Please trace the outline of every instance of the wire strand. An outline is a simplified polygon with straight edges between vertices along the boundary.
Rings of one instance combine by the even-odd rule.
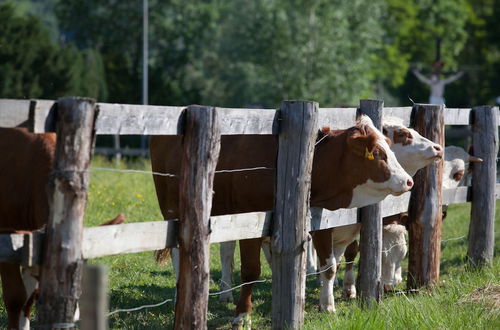
[[[173,299],[167,299],[159,303],[150,305],[145,305],[134,308],[126,309],[119,309],[111,312],[106,315],[109,316],[110,316],[117,313],[124,312],[131,312],[140,310],[146,308],[151,308],[160,306],[173,301]]]
[[[170,173],[166,173],[151,171],[140,170],[126,169],[120,169],[100,167],[91,167],[90,170],[93,171],[102,171],[122,173],[146,174],[151,175],[167,177],[179,177],[179,175]],[[275,168],[263,167],[251,167],[253,168],[230,169],[218,170],[214,172],[218,174],[221,173],[230,173],[250,171],[267,170],[275,170]]]

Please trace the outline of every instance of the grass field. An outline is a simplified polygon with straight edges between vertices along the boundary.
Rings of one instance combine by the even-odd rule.
[[[380,329],[384,328],[453,329],[473,328],[488,329],[500,329],[500,261],[498,244],[496,248],[493,266],[481,271],[468,271],[465,266],[467,243],[465,238],[444,242],[442,246],[441,281],[433,291],[423,290],[417,294],[408,294],[403,291],[387,295],[379,307],[369,310],[361,310],[355,301],[347,301],[340,297],[341,290],[335,289],[337,314],[318,313],[319,289],[318,280],[314,276],[307,279],[305,329]],[[112,218],[118,213],[125,213],[128,222],[161,220],[151,176],[146,174],[117,173],[92,169],[90,182],[89,197],[85,218],[85,226],[93,226]],[[110,311],[158,303],[175,296],[175,280],[171,264],[161,267],[155,264],[151,251],[96,259],[90,262],[108,265],[110,285]],[[133,312],[121,312],[110,316],[110,329],[151,329],[172,328],[175,309],[171,301],[159,307],[148,308]],[[256,329],[270,328],[271,308],[271,271],[262,256],[263,270],[261,278],[270,280],[254,286],[254,311],[252,315],[252,326]],[[470,209],[468,204],[450,206],[443,228],[443,240],[467,235]],[[228,329],[235,309],[234,304],[220,304],[217,297],[210,297],[208,328]],[[218,255],[218,243],[211,246],[211,275],[210,292],[217,292],[220,276],[220,263]],[[149,162],[136,161],[118,166],[124,168],[149,169]],[[114,167],[116,165],[98,157],[92,162],[92,167]],[[0,327],[6,327],[6,315],[2,305],[0,317]],[[235,261],[237,271],[233,277],[235,284],[239,284],[239,260]],[[499,216],[497,212],[496,228],[500,228]],[[239,290],[233,292],[237,300]],[[343,275],[341,270],[340,281]]]

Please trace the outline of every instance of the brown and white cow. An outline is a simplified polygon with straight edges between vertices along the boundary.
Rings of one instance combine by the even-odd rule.
[[[53,163],[56,140],[55,134],[33,134],[22,128],[0,128],[0,148],[1,152],[0,163],[0,233],[30,232],[42,229],[46,225],[49,209],[48,198],[46,189]],[[37,275],[33,276],[31,270],[22,269],[19,264],[5,263],[0,263],[0,276],[2,281],[3,299],[7,312],[9,329],[29,329],[29,316],[35,297],[34,293],[38,284]],[[123,214],[119,214],[116,218],[102,225],[123,223],[125,219]]]
[[[407,253],[407,246],[406,241],[408,213],[403,213],[384,218],[383,225],[382,262],[382,282],[386,291],[391,290],[398,284],[402,282],[401,262]],[[482,159],[469,155],[464,149],[454,146],[449,146],[445,148],[445,158],[443,166],[443,190],[455,188],[464,183],[470,163],[478,162],[482,162]],[[347,264],[345,278],[354,278],[351,262],[355,259],[357,252],[357,244],[351,244],[346,251],[345,256]],[[355,291],[348,285],[346,286],[344,278],[344,295],[351,298],[355,298]],[[446,205],[443,205],[443,213],[445,214]]]
[[[407,172],[412,176],[420,169],[426,166],[441,160],[443,156],[443,148],[439,145],[427,139],[411,128],[405,127],[401,119],[392,117],[385,117],[383,124],[383,134],[391,140],[391,149],[400,163]],[[392,247],[395,241],[402,240],[398,235],[401,231],[401,227],[394,225],[397,223],[401,223],[407,219],[407,214],[399,214],[384,218],[384,231],[386,239],[382,243],[383,257],[382,264],[384,264],[387,250],[392,251],[391,258],[397,255],[406,254],[406,249],[404,252]],[[346,251],[346,262],[347,262],[343,285],[343,295],[352,298],[356,297],[355,279],[353,269],[353,261],[357,253],[357,242],[349,246]]]
[[[385,136],[391,140],[391,150],[395,153],[396,157],[405,170],[411,175],[415,174],[417,170],[442,158],[443,152],[441,146],[423,137],[413,129],[404,126],[401,119],[390,117],[385,117],[383,124],[383,132]],[[221,287],[223,290],[229,287],[231,282],[231,274],[232,252],[234,249],[234,243],[228,242],[221,244],[221,260],[222,270]],[[354,225],[339,227],[333,229],[334,237],[334,249],[341,255],[346,243],[345,239],[354,239],[351,233],[358,232],[360,225],[356,224]],[[356,294],[354,272],[352,270],[352,263],[348,263],[346,267],[346,274],[344,278],[344,295],[350,297],[355,297]],[[317,271],[316,258],[316,254],[310,243],[308,246],[308,272],[311,273]],[[355,240],[348,247],[345,253],[346,261],[350,262],[356,257],[358,244]],[[226,302],[232,300],[232,295],[229,291],[220,296],[220,300]],[[405,217],[398,215],[383,220],[388,223],[393,223],[397,219],[399,221]],[[269,246],[266,244],[264,251],[269,261]],[[317,212],[311,211],[312,217],[317,216]],[[391,225],[386,228],[391,231]],[[391,241],[388,235],[387,242]],[[337,265],[340,259],[336,258]]]
[[[332,210],[351,207],[361,207],[378,202],[390,194],[399,195],[411,189],[413,181],[397,161],[382,133],[375,128],[368,117],[362,115],[354,127],[344,130],[333,131],[326,129],[320,132],[314,153],[311,183],[310,205]],[[216,215],[273,210],[274,198],[275,171],[266,169],[259,171],[216,173],[214,180],[214,191],[211,214]],[[275,168],[278,149],[278,140],[276,136],[222,136],[220,154],[216,170],[227,169],[239,169],[259,167]],[[178,174],[180,170],[180,160],[182,137],[176,136],[154,136],[151,140],[150,150],[153,171]],[[154,176],[155,185],[161,210],[165,220],[178,218],[179,183],[176,177]],[[260,275],[260,249],[262,239],[250,239],[240,241],[241,264],[241,282],[249,282],[257,279]],[[321,234],[313,238],[322,263],[333,255],[332,246],[333,232],[329,230],[316,232]],[[252,306],[251,300],[252,284],[242,287],[239,301],[236,308],[237,319],[243,319],[251,312]],[[355,230],[348,236],[355,236]],[[331,296],[331,305],[333,308],[333,296]]]

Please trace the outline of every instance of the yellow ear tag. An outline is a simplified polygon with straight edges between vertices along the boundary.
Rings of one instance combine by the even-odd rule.
[[[373,152],[369,152],[367,148],[365,148],[365,158],[366,158],[370,160],[374,160],[374,157]]]

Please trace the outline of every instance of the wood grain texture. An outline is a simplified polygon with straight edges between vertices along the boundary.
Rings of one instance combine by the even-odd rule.
[[[341,226],[357,223],[358,219],[357,209],[340,209],[333,211],[328,210],[317,207],[311,207],[311,231],[320,230]]]
[[[0,262],[4,262],[21,263],[23,259],[24,241],[24,234],[2,234],[0,237]]]
[[[305,294],[305,265],[306,257],[305,248],[308,226],[306,222],[309,205],[313,153],[317,134],[318,120],[318,104],[314,102],[294,101],[285,101],[281,107],[281,119],[277,165],[277,173],[275,205],[272,242],[272,323],[274,328],[300,328],[303,323]]]
[[[96,122],[96,128],[97,134],[135,135],[175,134],[178,134],[178,127],[183,125],[182,123],[184,107],[155,106],[147,105],[118,104],[98,103],[99,113]]]
[[[329,127],[333,130],[341,129],[345,129],[353,126],[355,122],[357,109],[355,108],[320,108],[318,116],[318,130],[325,126]]]
[[[88,171],[94,140],[93,130],[95,109],[95,101],[88,99],[78,98],[58,99],[57,112],[57,141],[55,154],[54,167],[49,184],[49,215],[47,227],[46,242],[43,254],[43,263],[41,267],[40,294],[37,305],[38,317],[38,325],[42,327],[53,327],[59,323],[72,323],[77,302],[81,292],[82,245],[83,215],[87,199]]]
[[[183,111],[186,107],[120,104],[99,103],[100,115],[96,122],[97,134],[131,134],[135,135],[162,134],[172,135],[182,133],[183,121]],[[54,101],[48,100],[30,100],[0,99],[0,127],[14,127],[18,126],[29,127],[38,133],[55,131],[55,119],[51,111],[51,107]],[[217,111],[221,112],[221,134],[277,134],[277,110],[271,109],[217,108]],[[353,126],[357,108],[320,108],[319,113],[318,128],[328,126],[334,129],[344,129]],[[445,125],[469,125],[471,108],[444,108],[444,119]],[[383,115],[401,118],[405,126],[410,124],[411,107],[385,107]],[[30,112],[30,108],[36,107],[36,116]],[[499,114],[497,109],[497,123]]]
[[[383,292],[381,282],[382,241],[382,214],[381,203],[377,203],[360,209],[359,214],[362,225],[360,235],[360,256],[357,283],[361,300],[365,306],[370,306],[374,302],[380,302]],[[361,100],[360,105],[360,113],[367,115],[371,118],[375,127],[381,130],[382,126],[383,106],[383,101],[375,100]]]
[[[84,259],[88,259],[112,255],[148,251],[158,250],[177,246],[177,238],[178,222],[174,220],[170,221],[156,221],[144,222],[116,225],[102,226],[85,228],[83,234],[83,244],[82,255]]]
[[[182,275],[177,284],[177,296],[174,329],[206,329],[207,325],[209,277],[209,222],[212,200],[214,175],[220,148],[220,131],[217,113],[212,107],[192,106],[187,109],[185,134],[181,165],[179,192],[179,233],[180,267],[179,271]]]
[[[416,288],[435,284],[439,279],[439,271],[441,247],[442,203],[442,178],[443,160],[438,163],[430,165],[418,171],[414,177],[415,184],[412,190],[409,209],[409,261],[408,288]],[[443,105],[426,105],[416,104],[414,107],[413,126],[421,135],[444,147],[444,128]]]
[[[483,162],[475,164],[472,176],[472,193],[471,220],[469,228],[469,239],[468,254],[469,264],[478,267],[491,264],[494,250],[494,227],[496,203],[495,193],[498,145],[498,137],[497,118],[498,108],[485,106],[473,108],[473,123],[472,127],[473,133],[473,147],[474,155],[483,159]]]
[[[56,102],[49,100],[32,100],[30,106],[28,127],[31,132],[37,133],[54,132],[56,131],[57,115],[57,109]]]
[[[83,270],[82,287],[82,294],[80,304],[80,321],[80,330],[104,330],[108,329],[108,319],[107,314],[109,309],[108,286],[108,273],[106,267],[103,265],[96,265],[86,264]]]
[[[266,217],[266,212],[253,212],[241,214],[210,217],[210,243],[215,243],[238,240],[262,237],[267,237],[271,235],[270,228],[271,230],[271,219]]]
[[[386,117],[394,117],[399,118],[403,120],[403,125],[408,126],[410,125],[410,120],[412,108],[410,107],[384,107],[383,112],[383,116]]]
[[[0,127],[28,127],[30,106],[31,102],[30,100],[0,99]]]

